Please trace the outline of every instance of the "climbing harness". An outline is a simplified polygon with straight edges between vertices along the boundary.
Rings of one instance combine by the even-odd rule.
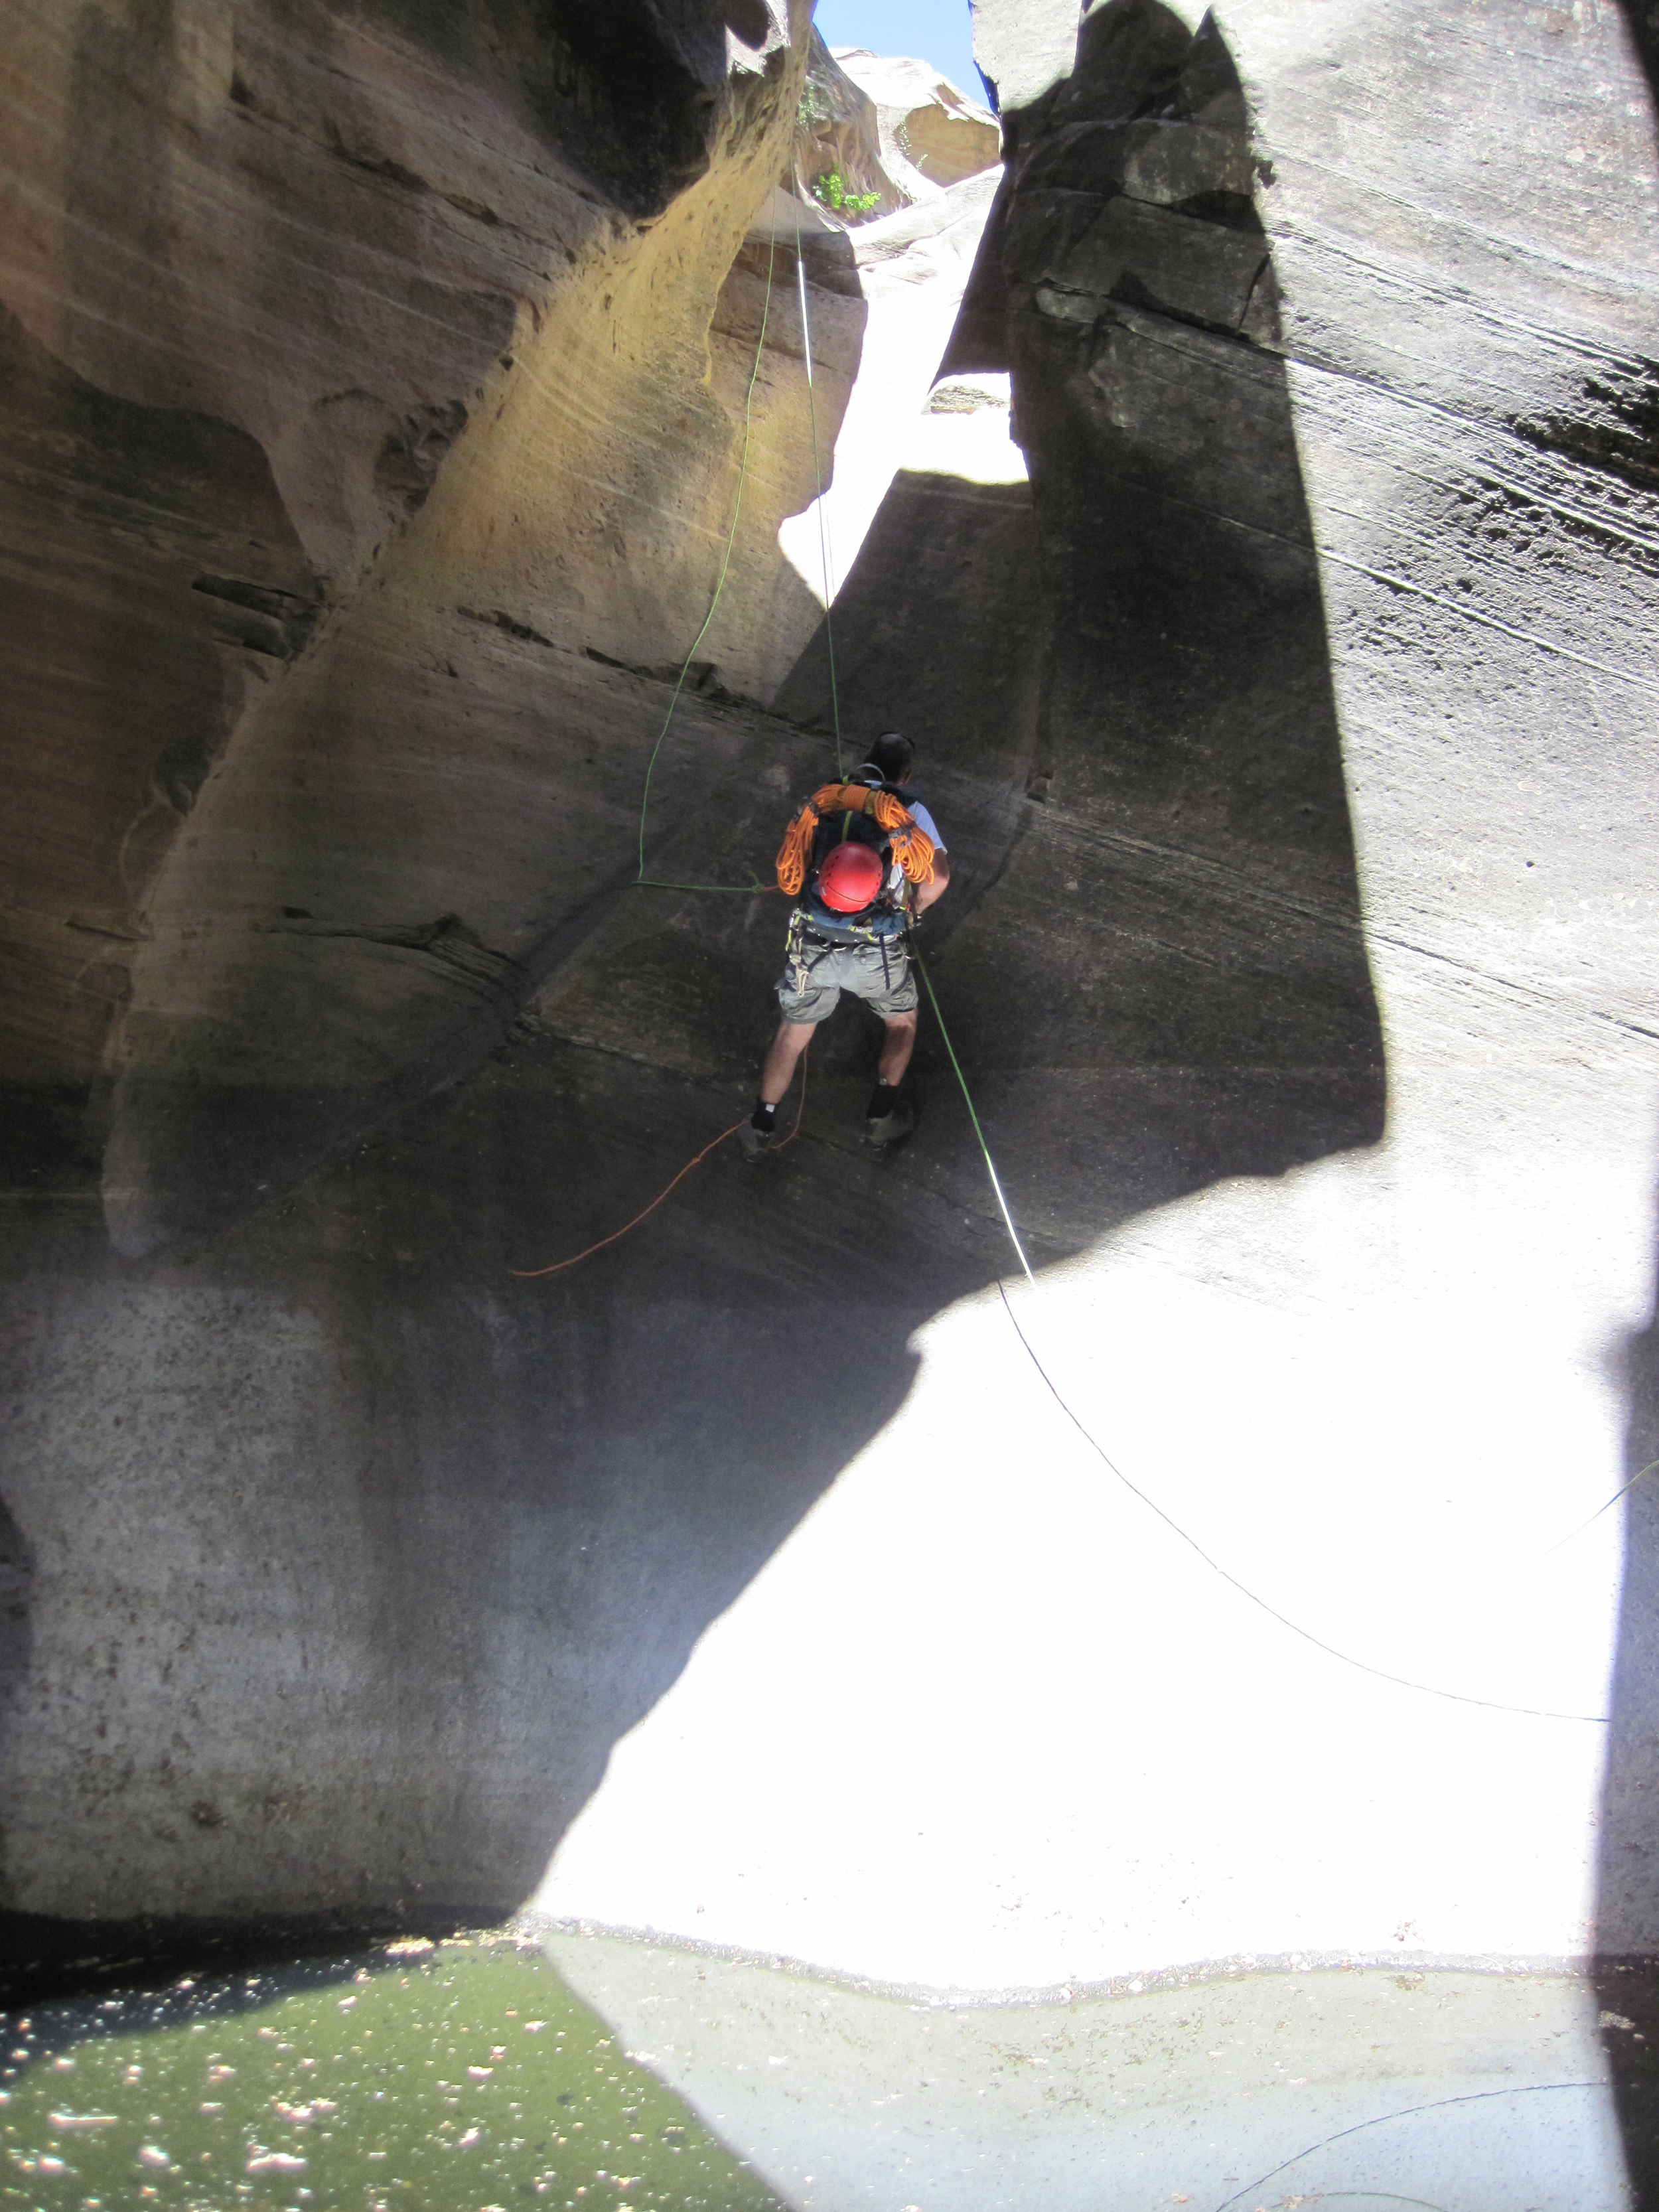
[[[775,862],[779,888],[798,900],[789,922],[785,962],[798,992],[806,988],[814,969],[835,951],[851,946],[872,945],[880,951],[884,988],[892,988],[891,962],[897,942],[909,927],[908,887],[932,878],[934,863],[933,842],[915,821],[896,787],[844,784],[823,787],[790,823]],[[836,895],[836,887],[862,861],[871,871],[868,896],[851,904]],[[832,817],[838,811],[842,817],[838,837]]]
[[[840,950],[868,945],[879,951],[884,989],[893,989],[892,963],[898,941],[910,927],[909,888],[933,878],[935,846],[908,811],[908,793],[893,784],[843,784],[823,787],[798,811],[787,830],[775,864],[780,890],[797,898],[786,941],[786,972],[797,995],[809,988],[817,969]],[[841,815],[838,836],[833,817]]]

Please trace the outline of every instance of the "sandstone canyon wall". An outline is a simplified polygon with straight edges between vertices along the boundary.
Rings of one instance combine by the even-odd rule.
[[[1575,1961],[1586,2029],[1602,2003],[1604,2122],[1621,2131],[1633,2203],[1659,2191],[1653,2069],[1655,1770],[1654,867],[1654,27],[1646,9],[1228,6],[1050,9],[981,0],[977,51],[1000,94],[1007,165],[936,404],[983,413],[1003,386],[1030,481],[914,465],[897,477],[836,606],[834,645],[849,719],[884,720],[901,698],[957,819],[991,835],[936,922],[939,984],[1016,1210],[1050,1262],[1026,1311],[1048,1371],[1112,1462],[1103,1470],[1027,1370],[998,1306],[963,1300],[916,1337],[921,1365],[906,1405],[709,1633],[564,1838],[538,1899],[550,1913],[800,1955],[923,1987],[1139,1990],[1147,1969],[1404,1963]],[[672,1862],[652,1846],[650,1808],[668,1800],[699,1808]],[[809,720],[828,667],[821,635],[780,698]],[[1220,2122],[1215,2197],[1240,2179]],[[1076,1266],[1053,1266],[1085,1223],[1099,1241]]]
[[[1000,135],[995,119],[979,103],[923,63],[907,58],[891,59],[860,49],[842,48],[834,56],[844,71],[873,101],[884,161],[892,173],[902,175],[913,197],[921,197],[999,164],[1001,155]]]
[[[495,1910],[532,1887],[550,1838],[543,1789],[505,1877],[450,1856],[405,1878],[407,1761],[392,1752],[343,1878],[325,1838],[361,1786],[344,1740],[312,1760],[323,1709],[301,1692],[295,1735],[244,1722],[307,1679],[380,1731],[401,1725],[359,1671],[382,1632],[400,1647],[421,1797],[465,1803],[415,1688],[434,1613],[394,1567],[388,1597],[335,1507],[401,1549],[420,1486],[382,1418],[406,1386],[311,1426],[340,1345],[302,1260],[297,1367],[264,1334],[288,1257],[252,1264],[253,1336],[233,1352],[185,1289],[225,1236],[295,1219],[279,1206],[391,1112],[478,1064],[592,938],[586,979],[647,1073],[730,1071],[757,978],[728,975],[678,908],[626,897],[641,866],[745,880],[823,748],[759,713],[819,619],[821,602],[778,550],[778,525],[825,487],[870,309],[844,229],[775,189],[796,158],[811,32],[805,10],[636,9],[599,28],[574,10],[248,7],[15,9],[4,125],[8,654],[7,1146],[9,1187],[47,1233],[8,1248],[15,1482],[46,1484],[6,1521],[9,1744],[20,1782],[9,1899],[25,1918],[359,1913],[395,1893]],[[87,1385],[121,1457],[101,1536],[52,1535],[34,1510],[82,1511],[43,1407]],[[569,1648],[607,1713],[625,1675],[679,1664],[703,1608],[699,1538],[681,1552],[690,1615],[665,1587],[647,1632],[605,1597],[629,1661]],[[520,1541],[478,1492],[477,1347],[465,1328],[436,1492],[495,1549]],[[984,192],[869,249],[901,291],[968,266]],[[621,1085],[612,1106],[568,1100],[613,1166],[656,1156],[659,1106]],[[545,1124],[540,1074],[522,1143],[585,1207],[580,1133]],[[119,1616],[114,1711],[80,1716],[86,1633]],[[747,1515],[708,1500],[708,1528],[728,1592],[753,1563]],[[650,1352],[666,1447],[708,1365],[690,1349],[678,1387]],[[69,1818],[89,1847],[46,1893],[24,1870]],[[473,1224],[502,1284],[516,1172]],[[239,1473],[246,1449],[283,1472],[268,1503],[298,1544],[292,1556]],[[687,647],[696,652],[642,825],[641,793]],[[127,1398],[137,1389],[195,1407],[164,1444]],[[796,1507],[753,1453],[765,1548]],[[352,1657],[336,1678],[337,1607],[349,1585]],[[810,302],[814,385],[806,380],[797,255]],[[361,1483],[385,1444],[387,1490],[369,1505]],[[425,1186],[414,1218],[432,1227],[451,1205]],[[589,1443],[612,1452],[608,1389]],[[445,1306],[460,1278],[447,1261],[428,1286]],[[130,1266],[143,1316],[118,1322]],[[515,1034],[561,1057],[542,1020]],[[491,1741],[471,1716],[451,1750]],[[623,1340],[593,1308],[607,1361]],[[832,1445],[796,1479],[828,1480]]]
[[[1069,1437],[1042,1429],[992,1285],[1008,1253],[937,1031],[921,1048],[917,1142],[878,1164],[855,1141],[872,1040],[849,1014],[815,1045],[802,1139],[763,1177],[717,1154],[635,1240],[538,1286],[508,1274],[581,1249],[746,1109],[779,952],[776,902],[633,890],[644,770],[723,556],[763,307],[746,487],[728,584],[654,772],[644,857],[669,882],[747,884],[830,758],[830,625],[777,534],[814,496],[791,228],[775,218],[808,52],[805,13],[635,8],[611,32],[512,8],[173,6],[13,7],[3,271],[14,865],[6,1008],[19,1109],[9,1194],[3,1890],[13,1945],[82,1952],[182,1920],[321,1924],[511,1910],[555,1863],[549,1906],[911,1980],[1000,1987],[1231,1954],[1380,1948],[1419,1926],[1437,1955],[1645,1952],[1659,1937],[1646,1874],[1650,1532],[1638,1485],[1605,1829],[1601,1738],[1374,1691],[1201,1599],[1133,1531],[1053,1504]],[[1651,100],[1624,16],[1603,1],[1522,13],[1242,0],[1203,16],[1139,0],[1073,11],[986,0],[977,30],[1009,156],[944,377],[832,609],[843,728],[912,730],[955,868],[927,936],[940,995],[1035,1263],[1068,1387],[1218,1558],[1324,1643],[1506,1706],[1601,1712],[1620,1562],[1591,1547],[1543,1601],[1486,1571],[1496,1531],[1540,1553],[1651,1453],[1652,836]],[[957,259],[989,185],[975,182],[805,246],[824,451],[891,284]],[[767,1684],[816,1716],[799,1784]],[[1286,1830],[1284,1777],[1318,1772],[1321,1814]],[[1445,1802],[1427,1821],[1389,1778],[1423,1770]],[[927,1730],[902,1686],[939,1664]]]
[[[5,148],[10,567],[23,598],[9,632],[12,809],[7,1071],[23,1100],[55,1094],[66,1112],[100,1075],[118,1087],[112,1204],[139,1242],[154,1232],[146,1190],[198,1144],[179,1084],[215,1090],[208,1145],[235,1153],[247,1097],[312,1090],[314,1121],[325,1089],[374,1101],[406,1068],[464,1064],[478,1012],[496,1033],[523,989],[519,969],[551,925],[544,823],[516,863],[491,823],[513,757],[459,738],[480,707],[463,674],[491,631],[523,646],[522,690],[550,708],[565,682],[603,692],[605,669],[676,660],[706,611],[733,501],[767,260],[779,261],[728,589],[695,677],[763,693],[814,611],[775,561],[776,526],[814,487],[792,251],[734,266],[746,228],[792,144],[807,25],[750,12],[564,33],[526,11],[218,8],[17,11]],[[821,414],[832,440],[863,317],[842,284],[817,300]],[[298,1008],[303,1068],[271,1007]],[[202,940],[217,922],[240,942],[216,963]],[[471,765],[459,782],[442,762],[460,742]],[[316,1158],[314,1127],[287,1140]]]

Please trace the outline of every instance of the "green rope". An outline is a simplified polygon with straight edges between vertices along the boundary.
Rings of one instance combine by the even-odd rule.
[[[765,895],[774,887],[754,880],[748,885],[683,884],[645,878],[645,838],[649,793],[654,764],[665,740],[693,658],[713,620],[725,584],[740,515],[750,447],[752,401],[765,341],[773,285],[776,240],[775,233],[769,242],[766,289],[759,341],[745,399],[744,438],[736,501],[726,548],[708,611],[684,660],[663,724],[648,761],[642,799],[638,842],[639,870],[633,888],[750,896]],[[834,652],[827,530],[823,502],[823,482],[817,428],[809,318],[799,218],[795,224],[798,275],[803,330],[803,349],[809,397],[809,411],[825,598],[825,631],[829,658],[830,684],[838,775],[844,777],[844,760]]]
[[[749,896],[769,894],[776,890],[776,885],[768,885],[756,880],[745,886],[701,884],[688,884],[640,878],[630,887],[635,889],[658,889],[678,892],[717,892]]]
[[[805,360],[808,389],[824,592],[826,638],[832,718],[836,740],[838,774],[845,776],[834,647],[828,541],[817,428],[805,270],[798,214],[795,219],[795,240]],[[1027,1279],[1035,1285],[1035,1278],[1023,1248],[963,1071],[948,1032],[930,975],[912,933],[908,944],[924,982],[945,1046],[957,1081],[1010,1240]]]
[[[766,286],[759,337],[745,398],[743,442],[737,491],[729,532],[708,611],[684,658],[662,726],[648,761],[640,815],[638,882],[644,882],[646,825],[653,766],[665,740],[693,659],[712,623],[721,596],[727,574],[741,513],[750,449],[753,396],[763,354],[769,310],[776,241],[775,234],[769,245]]]
[[[1628,1494],[1640,1480],[1659,1469],[1659,1461],[1652,1461],[1641,1468],[1611,1498],[1594,1513],[1531,1563],[1534,1566],[1540,1565],[1589,1528]]]
[[[1024,1250],[963,1074],[948,1034],[929,972],[913,937],[909,946],[925,985],[951,1065],[963,1093],[968,1113],[985,1162],[989,1179],[1015,1252],[1028,1280],[1035,1285],[1035,1278]]]

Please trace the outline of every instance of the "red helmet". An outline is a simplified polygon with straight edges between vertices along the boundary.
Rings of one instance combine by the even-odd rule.
[[[854,915],[870,904],[880,891],[886,872],[879,854],[870,845],[848,840],[834,846],[818,869],[816,879],[816,892],[825,906],[838,913]]]

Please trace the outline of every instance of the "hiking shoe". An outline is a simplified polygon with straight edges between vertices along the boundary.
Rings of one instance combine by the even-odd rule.
[[[863,1140],[866,1146],[878,1151],[890,1146],[910,1134],[915,1125],[915,1109],[908,1101],[896,1100],[886,1115],[878,1117],[866,1117]]]
[[[774,1140],[775,1131],[765,1131],[756,1127],[752,1120],[741,1124],[738,1133],[740,1154],[746,1164],[757,1164],[763,1160]]]

